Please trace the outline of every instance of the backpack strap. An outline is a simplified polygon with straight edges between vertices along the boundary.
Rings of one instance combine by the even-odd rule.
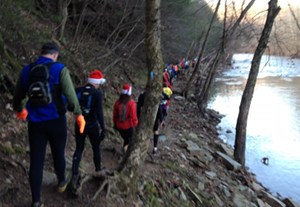
[[[90,94],[87,101],[87,108],[91,108],[92,98],[92,94]]]

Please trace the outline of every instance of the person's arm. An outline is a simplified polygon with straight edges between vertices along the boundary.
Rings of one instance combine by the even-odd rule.
[[[68,109],[74,113],[76,115],[82,114],[81,108],[80,107],[79,102],[77,98],[74,86],[70,76],[69,70],[65,67],[64,67],[61,72],[60,77],[60,83],[63,95],[67,98],[68,104]]]
[[[116,127],[117,118],[118,114],[117,116],[117,102],[118,102],[117,100],[114,104],[113,111],[113,129],[114,127],[116,130],[117,125]]]
[[[139,120],[140,116],[140,115],[142,108],[144,104],[145,92],[144,92],[140,94],[138,98],[137,107],[137,116]]]
[[[159,122],[162,123],[164,120],[164,118],[162,106],[160,103],[159,105],[157,114]]]
[[[136,104],[133,100],[132,102],[131,107],[132,112],[131,110],[131,122],[133,127],[136,127],[138,124],[138,120],[136,110]]]
[[[101,92],[99,92],[101,91],[97,92],[95,96],[96,100],[95,110],[97,119],[101,127],[103,133],[105,130],[104,120],[103,109],[103,96]]]
[[[24,107],[25,107],[25,103],[23,101],[26,97],[26,92],[25,88],[22,84],[22,77],[21,74],[17,82],[14,93],[13,98],[13,109],[17,112],[21,112]]]

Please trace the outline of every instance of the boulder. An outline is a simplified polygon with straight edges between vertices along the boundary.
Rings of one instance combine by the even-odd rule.
[[[193,141],[197,141],[198,139],[198,138],[197,134],[196,134],[192,132],[188,134],[188,139]]]
[[[264,190],[265,190],[264,187],[259,184],[255,182],[253,182],[251,186],[254,191],[258,193]]]
[[[271,206],[260,199],[258,197],[257,202],[258,207],[271,207]]]
[[[300,207],[300,205],[294,201],[288,198],[284,199],[283,201],[286,205],[288,207]]]
[[[189,140],[184,142],[186,143],[187,146],[186,147],[189,153],[194,154],[192,153],[197,153],[201,152],[201,148],[194,142]]]
[[[215,172],[209,171],[205,171],[205,175],[210,179],[214,179],[215,178],[217,174]]]
[[[241,193],[235,192],[233,197],[233,201],[234,207],[249,207],[256,206],[256,205],[252,203],[243,195]]]
[[[233,149],[228,145],[224,143],[219,143],[217,144],[219,149],[220,149],[220,151],[226,154],[231,157],[233,157]]]
[[[262,200],[269,204],[270,206],[275,207],[286,207],[286,205],[281,201],[280,200],[269,193],[265,191],[261,191],[262,195]]]
[[[220,157],[227,168],[227,169],[235,171],[241,169],[242,165],[241,167],[241,164],[234,160],[232,158],[225,154],[221,152],[217,151],[216,153],[218,157]]]

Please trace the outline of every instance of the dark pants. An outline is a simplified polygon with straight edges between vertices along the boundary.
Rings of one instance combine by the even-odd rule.
[[[118,129],[119,132],[124,141],[123,147],[130,144],[132,140],[133,133],[134,131],[132,126],[131,128],[124,130],[122,130]]]
[[[83,134],[79,134],[79,129],[77,125],[76,124],[75,128],[76,149],[73,156],[73,165],[72,167],[73,175],[78,175],[79,164],[81,160],[82,155],[85,145],[85,141],[87,136],[89,137],[93,152],[93,159],[95,167],[95,171],[100,171],[101,169],[101,163],[100,140],[100,136],[99,127],[96,123],[93,127],[86,127]]]
[[[28,128],[30,151],[30,161],[29,180],[31,189],[32,197],[32,201],[36,202],[40,201],[40,195],[45,155],[47,143],[49,141],[53,159],[54,164],[54,168],[59,182],[63,182],[65,179],[65,169],[66,165],[65,158],[65,149],[67,136],[66,119],[65,115],[60,117],[60,118],[53,120],[35,123],[30,121],[28,124]]]
[[[154,134],[153,141],[154,147],[156,148],[158,143],[159,137],[158,132],[159,126],[160,122],[159,124],[159,120],[160,119],[156,118],[153,129]]]

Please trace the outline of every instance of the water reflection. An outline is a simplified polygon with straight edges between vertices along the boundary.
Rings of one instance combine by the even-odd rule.
[[[277,57],[264,57],[263,67],[261,65],[261,72],[257,81],[248,119],[247,134],[247,138],[246,165],[256,174],[259,181],[261,182],[274,193],[278,193],[285,197],[291,197],[300,204],[300,116],[300,72],[295,68],[300,68],[300,60],[280,59]],[[234,55],[235,61],[232,69],[225,72],[216,81],[210,107],[225,115],[220,124],[220,137],[225,141],[232,145],[234,144],[234,133],[225,133],[229,129],[234,132],[241,98],[248,74],[251,61],[251,55]],[[266,166],[261,163],[261,158],[266,156],[269,157],[269,165]]]

